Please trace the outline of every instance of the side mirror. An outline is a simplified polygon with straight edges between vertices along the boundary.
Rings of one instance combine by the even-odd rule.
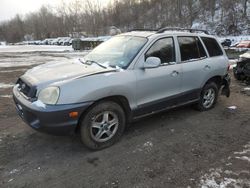
[[[160,58],[156,57],[148,57],[145,62],[144,65],[144,67],[145,69],[150,68],[156,68],[160,66],[161,62]]]

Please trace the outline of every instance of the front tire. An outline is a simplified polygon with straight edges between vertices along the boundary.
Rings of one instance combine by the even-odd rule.
[[[199,101],[196,107],[199,111],[206,111],[212,109],[215,105],[217,101],[218,95],[218,85],[213,82],[209,82],[211,83],[207,83],[203,88],[201,92]]]
[[[85,115],[81,122],[81,127],[80,131],[81,135],[81,139],[85,146],[87,146],[89,149],[98,150],[111,146],[119,140],[123,133],[125,128],[125,114],[121,106],[114,102],[110,101],[104,101],[97,104],[90,109]]]

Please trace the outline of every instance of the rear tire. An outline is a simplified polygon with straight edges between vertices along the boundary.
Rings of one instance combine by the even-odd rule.
[[[213,82],[209,82],[211,83],[207,83],[203,88],[200,95],[200,98],[197,105],[196,104],[196,109],[200,111],[206,111],[212,109],[215,105],[217,101],[218,95],[218,85]]]
[[[104,101],[97,104],[90,109],[85,115],[81,122],[81,126],[80,131],[81,135],[81,139],[84,145],[90,149],[94,150],[98,150],[109,147],[118,141],[122,135],[124,131],[125,127],[125,114],[121,106],[114,102],[110,101]]]

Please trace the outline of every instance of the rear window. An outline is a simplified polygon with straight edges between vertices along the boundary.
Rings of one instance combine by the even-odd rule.
[[[207,56],[205,51],[198,37],[178,37],[178,41],[180,49],[181,55],[181,61],[186,61],[199,59]]]
[[[223,55],[223,52],[216,40],[212,38],[202,37],[201,38],[206,47],[210,57],[218,56]]]

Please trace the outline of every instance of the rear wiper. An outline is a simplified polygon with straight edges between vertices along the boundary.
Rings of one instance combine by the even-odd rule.
[[[82,61],[79,57],[79,61],[84,64],[91,65],[94,63],[95,64],[105,69],[107,69],[107,67],[95,61],[91,60]]]

